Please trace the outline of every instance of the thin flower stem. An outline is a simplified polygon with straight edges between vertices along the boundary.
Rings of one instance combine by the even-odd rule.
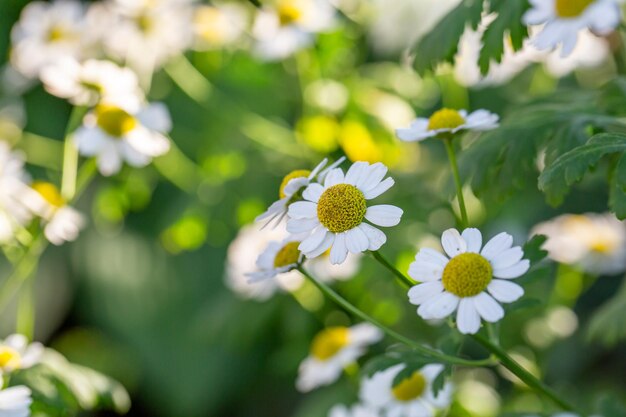
[[[19,298],[16,326],[16,332],[25,336],[30,340],[33,340],[34,332],[36,310],[34,286],[33,280],[27,278],[23,284]]]
[[[484,366],[493,364],[492,359],[478,360],[470,360],[448,355],[426,347],[404,336],[379,322],[362,311],[342,297],[327,285],[311,276],[301,265],[297,269],[319,289],[324,294],[338,305],[361,319],[370,323],[381,329],[384,333],[400,342],[409,346],[423,355],[436,360],[451,364],[466,366]]]
[[[78,127],[87,111],[87,107],[81,106],[77,106],[73,108],[68,121],[65,132],[62,175],[61,190],[61,194],[66,201],[70,200],[74,197],[76,190],[76,185],[78,165],[78,150],[77,148],[70,138],[71,133]]]
[[[467,212],[463,194],[463,185],[461,181],[457,162],[455,153],[454,148],[452,137],[447,137],[443,139],[446,149],[451,168],[455,183],[458,202],[461,215],[462,227],[463,228],[467,227],[469,224]]]
[[[416,282],[402,273],[398,270],[378,251],[370,251],[370,252],[374,258],[397,277],[405,286],[410,287],[416,285]]]

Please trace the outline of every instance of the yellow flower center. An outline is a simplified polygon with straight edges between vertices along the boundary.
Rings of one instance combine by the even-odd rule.
[[[556,0],[555,3],[556,13],[559,17],[564,18],[572,18],[580,16],[590,4],[596,0]]]
[[[337,184],[325,190],[318,201],[317,214],[320,223],[333,233],[341,233],[354,228],[362,223],[364,217],[367,209],[365,197],[361,191],[354,186],[349,184]]]
[[[443,273],[442,282],[445,289],[449,292],[460,297],[472,297],[484,291],[492,279],[492,275],[493,271],[490,263],[481,255],[474,253],[463,253],[452,258],[445,267]]]
[[[96,107],[95,112],[97,120],[97,125],[109,135],[118,138],[123,136],[134,129],[138,123],[134,117],[124,110],[118,107],[109,105],[100,105]]]
[[[286,244],[277,254],[274,261],[274,267],[279,268],[294,264],[298,262],[300,256],[300,252],[298,248],[300,242],[294,241]]]
[[[60,41],[65,39],[66,38],[70,37],[70,33],[61,26],[57,25],[50,27],[47,33],[47,38],[48,42],[52,43]]]
[[[197,32],[202,39],[210,43],[218,43],[224,40],[224,30],[225,18],[220,10],[214,7],[208,6],[202,6],[197,9],[194,18],[194,24]]]
[[[400,383],[393,387],[392,392],[394,396],[398,401],[407,402],[419,398],[424,392],[426,388],[426,381],[422,374],[418,371],[415,371],[411,376],[401,381]]]
[[[142,33],[149,33],[155,27],[155,23],[151,16],[150,16],[146,13],[142,13],[135,18],[135,23],[136,21],[137,26]]]
[[[458,111],[446,108],[444,108],[434,113],[430,118],[428,126],[428,130],[451,129],[457,128],[465,123],[465,119],[462,117]]]
[[[311,171],[307,170],[294,170],[283,178],[279,190],[279,196],[281,199],[286,197],[285,188],[289,182],[293,179],[298,178],[306,178],[310,175]]]
[[[298,21],[302,16],[302,11],[295,2],[291,1],[283,1],[278,5],[277,10],[278,15],[281,26],[285,26],[293,23]]]
[[[617,246],[617,242],[606,240],[599,239],[592,242],[590,246],[591,250],[594,252],[602,254],[608,254],[614,251]]]
[[[349,330],[345,327],[330,327],[317,334],[313,340],[311,347],[311,352],[312,356],[319,360],[324,361],[329,359],[336,355],[339,351],[347,345],[349,341]]]
[[[12,348],[7,346],[0,346],[0,368],[4,368],[15,369],[19,368],[21,365],[21,356],[19,352]]]
[[[54,207],[58,208],[64,206],[66,202],[61,195],[57,187],[51,183],[45,182],[41,182],[37,181],[32,183],[31,187],[42,196],[44,200]]]

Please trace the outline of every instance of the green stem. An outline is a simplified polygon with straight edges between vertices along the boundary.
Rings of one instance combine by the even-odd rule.
[[[16,327],[16,332],[25,336],[30,340],[33,340],[34,336],[35,314],[36,316],[35,305],[35,297],[33,280],[27,278],[22,287],[18,303]]]
[[[78,163],[78,152],[77,148],[70,138],[70,134],[79,126],[82,121],[84,116],[87,112],[87,108],[82,106],[78,106],[73,108],[65,130],[62,177],[61,188],[61,193],[64,199],[68,201],[72,199],[76,191],[76,186]]]
[[[461,181],[453,143],[452,137],[443,138],[451,168],[455,183],[457,196],[461,215],[462,225],[461,223],[462,228],[466,228],[469,224],[467,212],[463,194],[463,185]]]
[[[301,267],[296,268],[319,289],[324,294],[338,305],[361,319],[370,323],[381,329],[384,333],[402,343],[407,345],[427,357],[447,363],[466,366],[483,366],[493,364],[492,359],[480,360],[469,360],[453,356],[447,355],[438,351],[425,347],[390,328],[384,325],[360,310],[342,297],[327,285],[311,276],[307,271]]]
[[[370,251],[374,258],[397,277],[406,287],[411,287],[417,284],[416,282],[402,273],[398,270],[378,251]]]

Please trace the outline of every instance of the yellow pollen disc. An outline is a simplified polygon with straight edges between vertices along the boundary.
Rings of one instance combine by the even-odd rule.
[[[311,347],[311,355],[317,359],[324,361],[329,359],[336,355],[339,351],[347,345],[349,341],[349,330],[345,327],[330,327],[317,334],[313,340]]]
[[[64,28],[60,26],[51,26],[47,34],[47,38],[49,42],[55,42],[60,41],[69,36],[68,35],[68,34]]]
[[[453,129],[464,124],[465,120],[458,111],[446,108],[444,108],[434,113],[430,118],[428,126],[428,130]]]
[[[95,112],[97,120],[97,125],[109,135],[118,138],[123,136],[134,129],[137,125],[137,120],[127,112],[119,107],[107,105],[100,105],[96,107]]]
[[[490,263],[482,256],[476,253],[463,253],[452,258],[445,267],[443,273],[442,282],[445,290],[459,297],[471,297],[477,295],[486,289],[492,278],[493,271]]]
[[[21,366],[21,356],[19,352],[12,348],[7,346],[0,346],[0,368],[5,368],[16,369]]]
[[[333,233],[341,233],[354,228],[361,224],[367,210],[366,201],[362,192],[354,186],[349,184],[337,184],[325,190],[318,201],[317,214],[320,223]]]
[[[615,250],[617,245],[616,242],[605,240],[597,240],[593,242],[592,242],[590,246],[592,251],[597,253],[604,254],[608,254],[614,251]]]
[[[566,18],[572,18],[580,16],[586,9],[589,5],[596,0],[555,0],[556,13],[559,17]]]
[[[281,183],[279,190],[279,196],[281,199],[286,197],[284,190],[287,185],[292,179],[299,178],[307,178],[312,172],[308,170],[295,170],[290,173],[284,177]]]
[[[282,1],[278,6],[277,11],[280,23],[281,26],[285,26],[293,23],[298,21],[302,16],[302,10],[292,1]]]
[[[299,259],[300,253],[298,249],[300,242],[294,241],[286,244],[277,254],[274,261],[274,267],[277,268],[285,267],[286,266],[297,263]]]
[[[135,21],[137,25],[141,32],[146,33],[150,32],[153,28],[155,26],[153,20],[149,15],[145,14],[141,14],[135,18]]]
[[[426,386],[426,380],[418,370],[409,377],[401,381],[400,383],[393,387],[392,392],[395,398],[399,401],[405,402],[413,400],[420,397],[424,393]]]
[[[58,208],[64,206],[66,203],[56,186],[50,183],[46,182],[32,182],[34,183],[30,186],[38,193],[51,205]]]

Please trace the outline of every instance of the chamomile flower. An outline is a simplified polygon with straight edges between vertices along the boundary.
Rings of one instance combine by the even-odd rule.
[[[378,250],[386,241],[386,236],[382,231],[364,221],[367,220],[375,225],[389,227],[397,225],[400,221],[403,212],[400,208],[390,205],[377,205],[368,207],[367,201],[377,197],[382,194],[394,185],[394,180],[390,177],[383,179],[387,173],[387,167],[381,163],[370,164],[366,162],[355,162],[344,176],[342,169],[333,169],[327,175],[323,184],[310,184],[302,194],[305,201],[299,201],[290,205],[288,211],[289,219],[287,225],[288,232],[295,234],[305,233],[309,234],[298,247],[307,258],[315,258],[330,249],[330,263],[339,264],[344,262],[349,252],[355,254],[370,250]]]
[[[32,213],[28,206],[24,205],[24,196],[28,194],[29,189],[27,185],[29,179],[24,169],[24,157],[19,153],[11,150],[10,146],[6,141],[0,140],[0,243],[6,243],[12,241],[17,230],[26,226],[32,217]]]
[[[83,124],[73,135],[73,139],[81,155],[88,157],[96,157],[99,171],[107,177],[120,171],[123,161],[134,167],[142,167],[148,165],[153,158],[166,154],[170,147],[169,139],[165,135],[171,128],[171,121],[169,112],[164,104],[160,103],[136,105],[128,102],[118,104],[103,102],[84,117]]]
[[[548,221],[541,223],[534,227],[531,233],[544,235],[548,238],[543,247],[548,253],[550,258],[558,262],[578,266],[587,272],[597,274],[617,274],[626,270],[626,225],[611,213],[598,214],[594,213],[579,215],[565,214]]]
[[[80,63],[71,58],[67,58],[43,69],[41,74],[41,78],[47,91],[56,96],[68,99],[73,105],[92,106],[101,101],[138,101],[142,95],[136,74],[129,68],[121,67],[112,62],[104,60],[90,60]]]
[[[14,27],[11,33],[13,47],[11,53],[11,64],[20,72],[29,77],[37,77],[42,68],[66,57],[80,58],[83,53],[82,35],[84,31],[84,9],[81,2],[72,0],[58,0],[51,2],[36,1],[27,4],[21,14],[20,19]]]
[[[306,260],[306,267],[309,272],[319,280],[327,283],[348,280],[354,277],[359,270],[363,256],[362,254],[349,254],[344,262],[340,264],[331,264],[329,260],[330,255],[330,251],[326,251],[321,255],[315,258]]]
[[[226,3],[214,5],[203,5],[196,8],[194,12],[193,24],[193,28],[196,40],[195,45],[197,49],[202,50],[220,48],[234,43],[243,36],[247,23],[248,16],[245,9],[241,6],[235,3]]]
[[[445,384],[443,388],[436,396],[432,389],[433,382],[443,370],[445,366],[438,364],[429,364],[415,371],[404,379],[394,385],[394,378],[405,369],[406,364],[398,364],[377,373],[362,382],[360,393],[361,402],[369,406],[381,410],[387,417],[432,417],[439,410],[450,404],[451,390],[451,384]]]
[[[0,389],[0,415],[4,417],[26,417],[30,416],[30,406],[32,403],[31,391],[28,387],[20,385],[2,389]]]
[[[312,171],[306,170],[295,170],[286,175],[283,179],[279,188],[279,199],[275,202],[262,214],[255,219],[256,222],[265,222],[264,228],[277,218],[276,225],[287,215],[288,206],[301,198],[301,194],[304,188],[314,181],[323,181],[327,173],[332,169],[340,165],[346,159],[343,157],[324,170],[323,169],[329,160],[325,159],[316,166]]]
[[[456,110],[444,108],[434,113],[430,118],[418,118],[413,121],[409,128],[404,128],[396,129],[396,136],[403,141],[421,141],[431,137],[435,137],[441,134],[453,134],[458,132],[467,130],[474,131],[485,131],[492,130],[498,127],[499,116],[483,109],[469,113],[464,110]]]
[[[31,186],[39,195],[42,201],[41,208],[38,213],[44,221],[44,234],[49,241],[55,245],[60,245],[67,241],[72,241],[77,238],[86,221],[83,215],[68,205],[55,185],[47,182],[34,182]]]
[[[367,347],[380,341],[383,336],[382,332],[376,327],[368,323],[362,323],[351,327],[330,327],[323,330],[315,336],[311,345],[310,354],[300,365],[296,386],[301,392],[308,392],[320,386],[331,384],[339,378],[344,368],[353,363],[360,357],[364,355]]]
[[[526,25],[544,25],[543,29],[533,37],[532,42],[539,49],[553,49],[562,44],[561,55],[567,57],[574,49],[576,45],[579,31],[589,29],[597,35],[607,35],[619,26],[621,18],[620,0],[531,0],[532,8],[526,12],[522,19]]]
[[[271,279],[280,274],[293,270],[301,259],[301,254],[298,248],[300,241],[293,237],[289,237],[281,242],[271,241],[267,247],[259,256],[256,263],[257,271],[248,274],[251,283]]]
[[[31,367],[39,362],[44,351],[44,346],[37,342],[29,344],[27,338],[20,334],[14,334],[7,337],[4,341],[0,341],[0,373],[8,373],[20,369],[26,369]]]
[[[474,334],[479,330],[482,319],[488,322],[496,322],[503,318],[504,310],[498,302],[509,303],[518,300],[524,293],[523,288],[509,280],[525,274],[531,265],[528,260],[522,259],[524,254],[520,246],[512,247],[513,237],[505,232],[495,236],[482,247],[482,236],[479,230],[470,228],[460,233],[455,229],[449,229],[444,232],[441,240],[443,248],[448,257],[432,249],[420,249],[408,271],[410,276],[421,283],[411,288],[408,293],[410,303],[419,306],[417,313],[424,319],[443,319],[457,310],[456,321],[457,327],[462,334]]]
[[[374,409],[361,404],[356,404],[349,408],[344,405],[340,404],[333,407],[329,412],[328,417],[380,417],[379,413]]]

